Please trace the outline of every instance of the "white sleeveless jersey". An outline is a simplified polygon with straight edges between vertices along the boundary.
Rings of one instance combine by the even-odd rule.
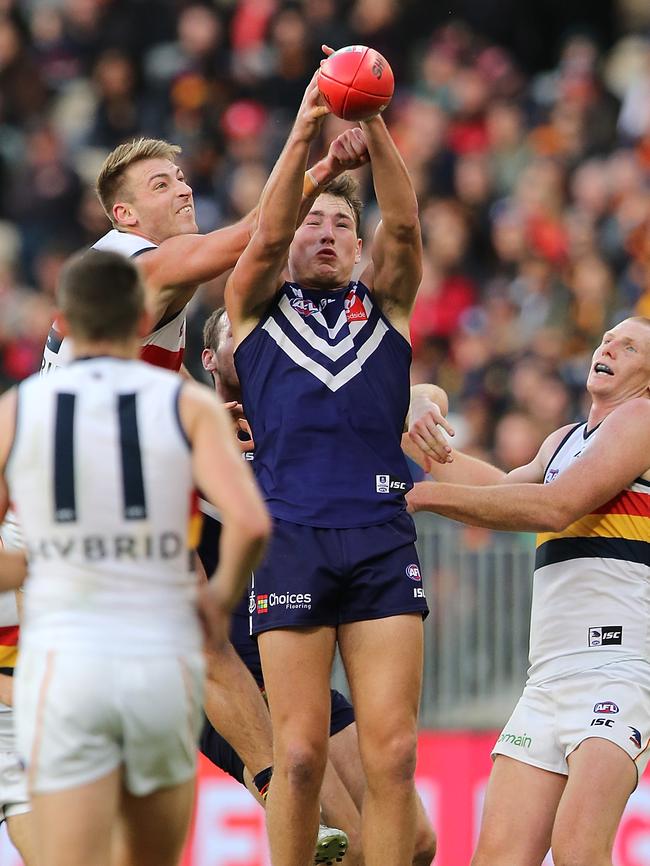
[[[179,312],[160,322],[156,328],[143,341],[140,357],[155,366],[178,371],[182,364],[184,353],[186,334],[186,306]],[[129,257],[136,257],[149,250],[156,249],[157,245],[148,239],[132,233],[122,232],[112,229],[92,246],[93,249],[117,252]],[[60,334],[55,320],[50,330],[44,349],[40,373],[46,373],[68,364],[72,357],[72,348],[71,341]]]
[[[139,361],[102,357],[74,361],[55,376],[32,376],[18,386],[17,428],[6,474],[29,556],[29,573],[25,586],[25,612],[21,635],[22,645],[37,648],[75,648],[122,654],[175,654],[199,649],[200,643],[195,606],[196,578],[190,567],[187,537],[193,490],[190,448],[180,425],[177,400],[182,385],[177,376]]]
[[[611,662],[631,659],[650,661],[650,483],[638,478],[634,483],[592,513],[580,518],[563,531],[538,534],[532,604],[529,681],[538,682],[599,667]],[[550,483],[588,449],[599,434],[597,428],[588,434],[584,423],[571,429],[547,466],[543,483]]]

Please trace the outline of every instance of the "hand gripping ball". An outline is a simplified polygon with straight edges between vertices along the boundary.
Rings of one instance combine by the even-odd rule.
[[[318,87],[332,113],[346,120],[354,121],[366,119],[384,110],[391,100],[394,89],[394,78],[390,65],[380,53],[366,46],[355,45],[342,48],[328,57],[321,65],[318,78]]]

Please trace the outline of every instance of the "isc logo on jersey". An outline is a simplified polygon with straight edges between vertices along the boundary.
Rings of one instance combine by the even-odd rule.
[[[376,486],[376,493],[387,494],[393,492],[406,492],[408,486],[407,483],[400,480],[387,474],[378,474],[375,476]]]
[[[257,614],[267,614],[270,608],[280,605],[285,607],[285,609],[303,609],[310,610],[312,605],[312,597],[310,593],[271,593],[267,594],[257,595]],[[249,609],[253,606],[249,601]]]

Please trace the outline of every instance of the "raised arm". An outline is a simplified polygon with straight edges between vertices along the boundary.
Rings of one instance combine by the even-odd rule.
[[[322,120],[328,109],[322,103],[314,75],[308,86],[289,137],[263,191],[259,207],[258,223],[250,242],[239,259],[226,285],[225,300],[236,346],[255,327],[263,309],[282,283],[282,273],[286,264],[289,248],[294,236],[303,196],[303,185],[310,145],[318,133]]]
[[[381,217],[372,245],[372,261],[361,278],[373,291],[384,312],[408,340],[408,321],[422,275],[422,244],[417,199],[408,171],[381,117],[377,116],[361,123],[368,145],[374,186]]]
[[[547,484],[513,483],[478,487],[443,483],[428,485],[425,508],[411,506],[413,510],[429,510],[469,524],[495,529],[522,531],[562,531],[574,522],[613,498],[638,477],[647,474],[650,464],[650,400],[636,399],[624,404],[609,415],[594,434],[594,440],[589,448],[552,482]]]
[[[259,206],[235,224],[204,234],[179,235],[165,240],[155,249],[146,252],[138,257],[138,263],[144,275],[150,295],[150,308],[155,322],[182,309],[190,299],[199,284],[215,278],[233,268],[252,236],[258,223]],[[314,164],[303,176],[303,188],[298,223],[302,220],[321,188],[343,172],[360,166],[369,160],[363,133],[358,129],[350,129],[339,135],[331,144],[325,157]]]

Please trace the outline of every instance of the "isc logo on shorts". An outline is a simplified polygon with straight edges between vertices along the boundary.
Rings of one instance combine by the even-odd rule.
[[[588,632],[588,646],[595,647],[611,645],[622,645],[622,626],[601,626],[599,627],[589,627]]]

